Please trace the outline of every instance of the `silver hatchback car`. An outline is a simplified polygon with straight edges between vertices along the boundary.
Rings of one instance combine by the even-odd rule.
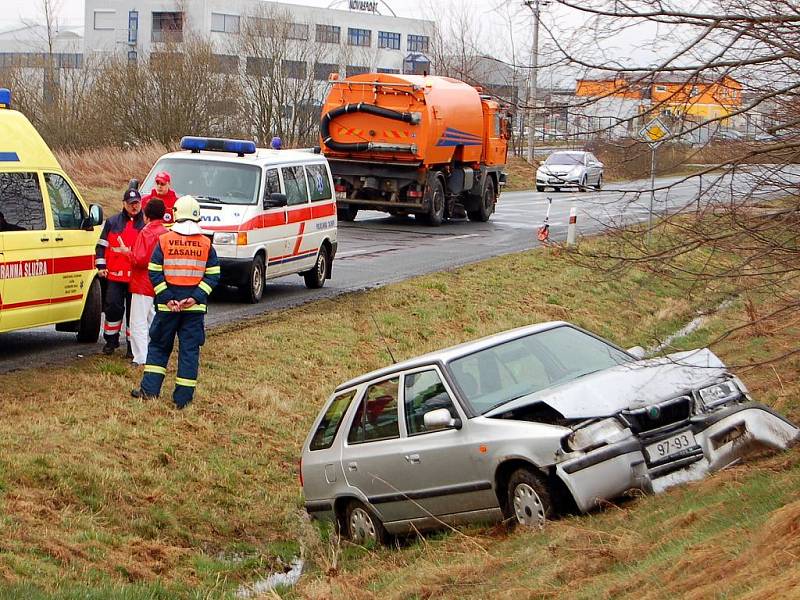
[[[307,510],[313,517],[333,519],[355,543],[381,543],[389,535],[473,521],[509,521],[536,526],[560,511],[585,511],[634,487],[654,493],[680,482],[696,479],[736,461],[755,448],[784,449],[799,436],[797,427],[765,406],[753,402],[742,382],[708,349],[679,353],[656,359],[643,360],[641,347],[628,351],[566,322],[552,322],[516,329],[405,361],[339,385],[317,418],[303,446],[301,473]]]

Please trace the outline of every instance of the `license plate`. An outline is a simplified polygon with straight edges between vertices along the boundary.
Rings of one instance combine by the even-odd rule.
[[[548,182],[551,183],[559,183],[563,181],[562,179],[558,178],[549,178]]]
[[[686,430],[674,434],[671,436],[658,442],[646,446],[645,450],[651,462],[658,462],[669,458],[684,451],[689,448],[696,446],[696,442],[693,434],[691,430]]]

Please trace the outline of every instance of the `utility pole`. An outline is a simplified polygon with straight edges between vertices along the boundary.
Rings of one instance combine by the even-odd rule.
[[[538,45],[540,10],[541,6],[545,6],[549,4],[549,0],[523,0],[523,4],[532,10],[533,16],[533,28],[532,51],[531,65],[528,77],[528,133],[527,140],[528,144],[527,161],[532,164],[534,157],[536,109],[538,91]]]

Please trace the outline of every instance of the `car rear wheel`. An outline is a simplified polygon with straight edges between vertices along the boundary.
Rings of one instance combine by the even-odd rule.
[[[346,515],[347,535],[354,544],[365,546],[373,546],[385,544],[387,537],[386,531],[382,523],[364,504],[356,500],[352,500],[347,508]]]
[[[303,275],[306,287],[310,289],[317,289],[322,288],[328,275],[329,269],[329,256],[326,246],[322,246],[319,251],[315,265],[312,269],[303,273]]]
[[[552,503],[550,493],[546,483],[540,475],[527,468],[520,468],[513,473],[508,484],[508,514],[514,524],[530,527],[541,527],[552,514]]]
[[[94,279],[90,285],[85,305],[78,324],[77,337],[77,341],[81,343],[96,343],[98,339],[101,325],[102,303],[102,293],[100,284],[98,280]]]
[[[265,285],[265,262],[262,255],[258,254],[253,260],[251,264],[247,283],[239,288],[244,301],[253,304],[260,302],[263,296]]]

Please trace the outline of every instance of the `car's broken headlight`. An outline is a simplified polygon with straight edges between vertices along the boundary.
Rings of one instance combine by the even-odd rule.
[[[723,404],[730,401],[738,398],[742,393],[732,379],[699,390],[699,395],[704,405],[708,408]]]
[[[575,431],[566,438],[566,442],[569,449],[573,451],[587,451],[596,447],[615,441],[621,436],[625,429],[620,422],[613,418],[608,418],[590,424]]]

